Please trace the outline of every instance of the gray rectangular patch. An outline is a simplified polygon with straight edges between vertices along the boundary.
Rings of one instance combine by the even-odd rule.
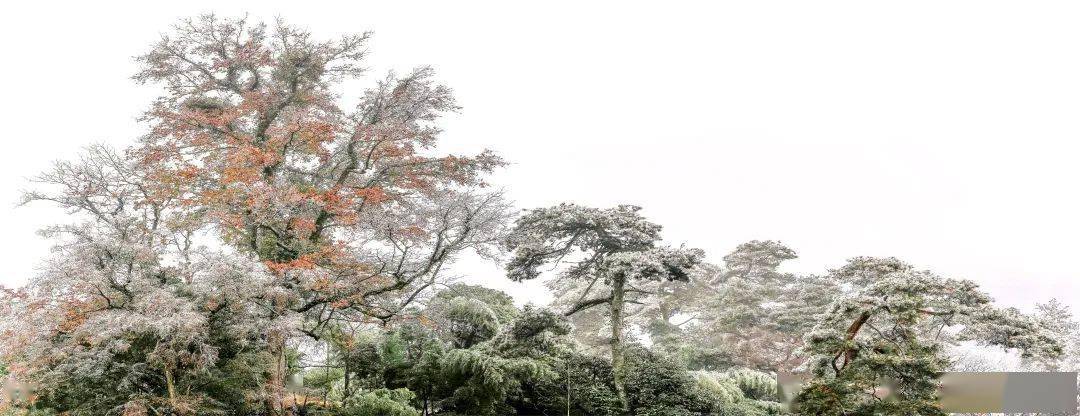
[[[1073,372],[956,372],[943,374],[940,393],[942,408],[948,412],[983,412],[1006,413],[1033,412],[1067,414],[1075,414],[1077,407],[1077,373]]]
[[[1028,413],[1077,414],[1077,372],[950,372],[943,375],[940,381],[939,394],[941,407],[944,411],[954,413]],[[782,402],[788,405],[809,378],[806,374],[783,374],[778,374],[779,395]]]

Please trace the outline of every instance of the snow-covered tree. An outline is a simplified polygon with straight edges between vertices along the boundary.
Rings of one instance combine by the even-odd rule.
[[[1020,351],[1024,357],[1058,356],[1062,348],[1035,320],[1012,309],[997,309],[972,281],[946,278],[913,267],[894,258],[857,257],[852,259],[844,266],[831,272],[831,276],[847,288],[847,292],[836,301],[827,316],[806,339],[806,350],[814,356],[808,364],[814,378],[799,394],[799,412],[806,414],[841,415],[882,414],[943,415],[936,402],[937,378],[950,363],[942,348],[950,342],[973,341]]]
[[[565,313],[569,316],[601,305],[606,306],[608,322],[611,328],[610,349],[616,390],[624,407],[628,409],[628,401],[624,387],[625,371],[623,356],[626,306],[653,294],[640,286],[650,282],[665,281],[688,281],[691,270],[701,261],[703,253],[698,249],[672,248],[659,245],[661,227],[644,219],[639,213],[639,207],[625,205],[608,209],[598,209],[569,204],[562,204],[557,206],[532,210],[516,220],[515,226],[507,240],[507,247],[514,252],[507,266],[508,277],[516,281],[536,278],[541,274],[540,267],[547,265],[559,266],[563,261],[570,262],[557,278],[578,288],[572,295],[572,300],[565,298],[569,306]]]
[[[1051,299],[1050,301],[1036,305],[1035,318],[1062,347],[1062,354],[1055,357],[1036,356],[1030,357],[1021,364],[1026,368],[1035,371],[1051,371],[1080,372],[1080,326],[1069,307],[1056,299]],[[1077,395],[1080,404],[1080,384],[1078,384]]]
[[[252,335],[270,355],[262,398],[267,412],[284,413],[284,378],[291,372],[288,355],[303,342],[318,341],[335,322],[388,324],[443,278],[445,265],[466,249],[488,256],[504,233],[508,207],[497,192],[484,191],[484,177],[503,162],[488,151],[471,157],[437,153],[440,116],[458,109],[450,89],[435,82],[433,70],[423,66],[403,75],[389,74],[361,93],[355,109],[340,108],[338,85],[361,75],[369,34],[349,35],[333,41],[319,41],[302,29],[278,21],[270,25],[207,15],[183,20],[139,58],[135,80],[164,88],[142,119],[149,129],[136,145],[122,153],[95,146],[78,162],[63,162],[41,177],[43,189],[27,194],[27,201],[53,201],[77,215],[75,223],[51,228],[46,233],[58,237],[62,261],[53,261],[40,278],[13,296],[12,318],[5,317],[6,353],[20,356],[21,374],[32,374],[43,386],[56,385],[47,374],[102,374],[97,369],[131,347],[133,334],[152,334],[152,349],[131,360],[137,371],[152,367],[163,373],[165,389],[174,410],[187,373],[205,373],[222,353],[214,334],[226,325],[250,325],[236,335]],[[79,369],[70,373],[50,361],[55,355]],[[132,391],[158,395],[157,386],[135,386]],[[133,403],[133,412],[157,404]],[[220,252],[197,249],[202,244]]]
[[[826,311],[839,287],[827,276],[799,275],[779,271],[784,262],[796,258],[795,251],[778,242],[754,240],[740,245],[724,258],[724,264],[719,266],[704,264],[696,269],[689,283],[658,292],[657,300],[647,303],[644,309],[652,319],[641,323],[647,330],[655,346],[679,357],[692,369],[717,371],[733,367],[745,367],[768,372],[791,371],[806,359],[797,352],[802,347],[802,339],[818,322],[818,315]],[[675,315],[662,314],[658,311],[676,311]]]
[[[161,87],[161,93],[141,118],[147,131],[123,151],[97,145],[41,174],[23,202],[59,205],[70,217],[42,231],[56,248],[25,287],[0,290],[0,376],[5,378],[0,414],[127,415],[500,415],[504,414],[675,415],[778,415],[772,374],[805,361],[815,378],[800,396],[806,414],[935,414],[933,380],[944,368],[963,364],[943,349],[965,341],[1013,349],[1027,369],[1077,369],[1078,329],[1068,309],[1055,302],[1042,304],[1035,318],[997,307],[969,281],[943,278],[893,259],[858,258],[824,276],[787,274],[781,268],[796,252],[775,241],[751,241],[737,247],[720,265],[704,264],[701,250],[663,245],[660,226],[645,219],[635,205],[601,209],[568,204],[526,211],[512,225],[509,204],[485,182],[504,162],[494,154],[452,155],[439,151],[441,117],[459,109],[452,93],[427,66],[378,78],[355,97],[343,97],[342,84],[362,77],[370,34],[348,35],[326,42],[280,20],[267,24],[207,15],[183,20],[138,58],[137,82]],[[496,259],[508,250],[507,277],[523,282],[553,271],[554,309],[516,306],[507,294],[485,287],[448,283],[447,268],[465,251]],[[888,398],[881,390],[883,380],[892,382]]]
[[[703,344],[699,341],[709,342],[703,334],[704,321],[715,311],[712,301],[717,295],[717,281],[722,272],[720,268],[703,261],[691,271],[688,281],[656,281],[643,285],[652,295],[643,299],[641,304],[631,305],[629,321],[638,327],[648,338],[652,349],[691,367],[699,368],[701,363],[693,363],[689,361],[698,361],[718,349]]]
[[[43,233],[56,239],[55,254],[28,285],[12,292],[0,328],[4,360],[18,364],[14,375],[38,386],[39,402],[77,414],[101,414],[120,406],[144,408],[168,408],[181,414],[202,406],[214,406],[206,391],[193,386],[205,386],[206,376],[236,358],[236,346],[259,342],[259,335],[272,324],[250,305],[251,293],[261,293],[271,278],[265,267],[249,259],[192,247],[192,240],[199,227],[174,196],[149,192],[144,172],[122,154],[102,146],[91,146],[78,162],[61,162],[37,179],[43,190],[27,193],[25,202],[52,201],[75,215],[75,222],[47,228]]]
[[[1031,368],[1046,371],[1080,371],[1080,326],[1069,307],[1056,299],[1052,299],[1044,303],[1037,304],[1034,316],[1037,321],[1048,333],[1052,337],[1062,345],[1062,354],[1056,357],[1036,356],[1029,358],[1025,365]]]
[[[724,257],[724,268],[712,285],[715,295],[706,300],[708,307],[702,315],[699,333],[700,343],[717,345],[733,365],[773,372],[790,371],[803,360],[796,352],[802,346],[802,337],[816,325],[817,315],[825,310],[837,288],[829,279],[818,276],[800,276],[778,270],[784,262],[796,258],[796,252],[779,242],[754,240],[740,245],[731,253]]]

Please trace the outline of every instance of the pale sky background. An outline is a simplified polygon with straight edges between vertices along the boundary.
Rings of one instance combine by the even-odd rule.
[[[974,279],[1003,304],[1023,307],[1055,296],[1080,309],[1080,203],[1077,182],[1080,177],[1080,1],[944,1],[831,1],[659,2],[402,2],[222,1],[134,2],[127,4],[26,2],[8,3],[0,17],[3,149],[0,155],[0,223],[5,266],[0,273],[0,285],[21,285],[47,253],[49,244],[33,231],[63,218],[62,213],[42,205],[13,208],[26,179],[92,141],[128,145],[143,130],[134,120],[157,91],[128,80],[135,69],[130,57],[142,52],[179,17],[212,11],[222,15],[281,16],[324,37],[373,29],[371,75],[430,63],[456,92],[465,111],[445,122],[444,150],[468,153],[489,146],[514,163],[495,179],[523,209],[568,201],[601,207],[624,203],[642,204],[648,217],[664,225],[668,241],[703,248],[715,262],[741,242],[753,239],[780,239],[802,255],[788,270],[819,273],[857,255],[895,256],[945,275]],[[544,300],[538,286],[509,283],[496,266],[465,262],[458,271],[527,300]]]

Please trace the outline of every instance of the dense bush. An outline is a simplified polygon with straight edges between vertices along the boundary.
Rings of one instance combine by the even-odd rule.
[[[408,389],[397,389],[393,390],[379,389],[374,391],[368,392],[352,397],[345,402],[343,409],[332,413],[336,416],[420,416],[420,411],[412,407],[410,403],[416,396]]]

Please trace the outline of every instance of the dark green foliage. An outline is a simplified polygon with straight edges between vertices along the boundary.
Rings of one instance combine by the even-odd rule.
[[[775,377],[769,374],[747,369],[739,369],[730,371],[725,374],[725,378],[738,388],[743,394],[747,398],[754,400],[777,401],[777,383]]]
[[[405,323],[383,334],[371,333],[355,335],[338,345],[348,345],[347,359],[351,386],[358,389],[408,389],[414,396],[408,401],[412,408],[431,415],[564,415],[625,416],[616,391],[610,360],[578,352],[566,336],[571,329],[563,316],[545,309],[529,307],[519,310],[498,292],[457,285],[452,293],[437,294],[421,314],[432,322],[458,322],[458,327],[484,328],[491,323],[498,324],[494,334],[471,338],[476,332],[443,331],[420,323]],[[764,385],[760,373],[739,373],[743,378],[729,383],[737,397],[729,401],[704,386],[679,363],[635,344],[627,349],[627,391],[633,415],[707,415],[744,409],[744,415],[765,415],[769,405],[752,399],[771,399],[776,385]],[[322,376],[309,375],[309,387],[320,391],[333,382]],[[384,403],[368,397],[372,403]]]
[[[514,413],[512,402],[522,402],[525,386],[552,381],[558,378],[553,361],[544,356],[560,348],[569,329],[561,317],[548,311],[527,308],[494,338],[471,349],[454,349],[447,352],[440,363],[445,387],[450,394],[443,402],[445,408],[462,414],[491,415]]]
[[[492,338],[502,326],[513,320],[519,314],[511,297],[503,292],[479,286],[463,284],[454,284],[436,294],[421,314],[424,318],[434,322],[432,326],[439,336],[459,348],[466,348]]]
[[[340,368],[328,368],[314,369],[309,371],[303,375],[303,384],[307,391],[307,395],[319,399],[323,402],[327,402],[336,382],[344,378],[344,370]]]
[[[344,407],[339,411],[334,412],[334,416],[420,416],[420,412],[409,404],[416,396],[407,389],[398,389],[392,390],[380,389],[355,396],[347,400]]]
[[[376,389],[382,387],[393,389],[407,388],[417,397],[413,400],[419,408],[423,408],[425,402],[430,402],[439,396],[441,389],[441,360],[448,347],[430,328],[416,324],[405,324],[385,334],[366,335],[350,339],[351,348],[343,353],[346,358],[342,377],[348,377],[348,387],[342,394],[349,395],[361,388]]]
[[[723,378],[723,385],[707,385],[673,361],[640,346],[632,346],[627,351],[627,364],[630,369],[627,385],[632,415],[714,415],[759,416],[781,414],[778,402],[765,400],[755,400],[745,397],[736,382]],[[519,415],[567,415],[567,377],[569,377],[569,411],[571,415],[610,416],[623,415],[614,387],[610,362],[604,358],[569,352],[558,357],[559,379],[529,387],[527,391],[536,401],[515,405]],[[775,383],[771,389],[747,381],[744,385],[754,392],[775,392]]]
[[[685,370],[670,360],[639,346],[631,346],[626,349],[627,378],[626,387],[631,409],[637,415],[694,415],[711,414],[717,412],[724,405],[713,394],[698,385],[695,379]]]
[[[192,388],[174,404],[163,400],[167,393],[161,369],[147,365],[147,356],[153,347],[154,338],[149,336],[132,337],[129,349],[112,355],[107,366],[92,371],[68,372],[64,380],[54,380],[49,384],[52,388],[38,390],[34,408],[50,409],[72,415],[98,415],[114,413],[128,402],[145,403],[160,409],[178,408],[205,414],[247,414],[261,409],[261,403],[252,403],[249,396],[261,389],[266,379],[265,369],[270,356],[265,352],[246,352],[237,354],[227,351],[214,365],[204,371],[192,374],[184,383]]]
[[[720,409],[716,414],[720,416],[760,416],[779,415],[783,414],[778,403],[748,400],[726,405]]]
[[[892,414],[937,416],[946,414],[937,406],[936,381],[947,363],[935,345],[921,345],[914,341],[908,341],[902,350],[897,346],[883,343],[863,353],[846,368],[838,374],[821,373],[816,379],[806,386],[797,398],[799,413],[806,414],[837,415]],[[866,393],[885,387],[891,388],[891,394],[875,393],[883,399],[865,400],[858,399],[870,396]]]
[[[447,314],[450,325],[450,332],[454,338],[454,346],[460,348],[467,348],[489,339],[495,335],[499,328],[500,322],[494,311],[484,302],[480,300],[459,297],[452,300]]]
[[[751,409],[756,413],[735,413],[731,414],[763,415],[768,414],[763,407],[726,401],[715,392],[704,387],[685,369],[673,361],[640,346],[631,346],[626,351],[626,363],[628,367],[627,390],[632,415],[700,415],[723,414],[732,407],[739,406]],[[612,416],[624,414],[614,388],[611,364],[608,360],[575,352],[568,352],[557,357],[555,367],[559,377],[527,387],[525,393],[534,400],[515,403],[516,414],[566,414],[569,400],[569,410],[571,415],[583,415]],[[567,398],[567,386],[570,394]]]
[[[566,414],[569,400],[569,410],[572,415],[592,415],[603,416],[619,414],[619,402],[612,383],[613,377],[610,362],[605,358],[588,355],[573,351],[568,351],[558,356],[554,366],[560,377],[547,382],[528,386],[526,397],[533,397],[531,402],[524,401],[518,405],[519,414]],[[569,398],[566,392],[569,387]]]

